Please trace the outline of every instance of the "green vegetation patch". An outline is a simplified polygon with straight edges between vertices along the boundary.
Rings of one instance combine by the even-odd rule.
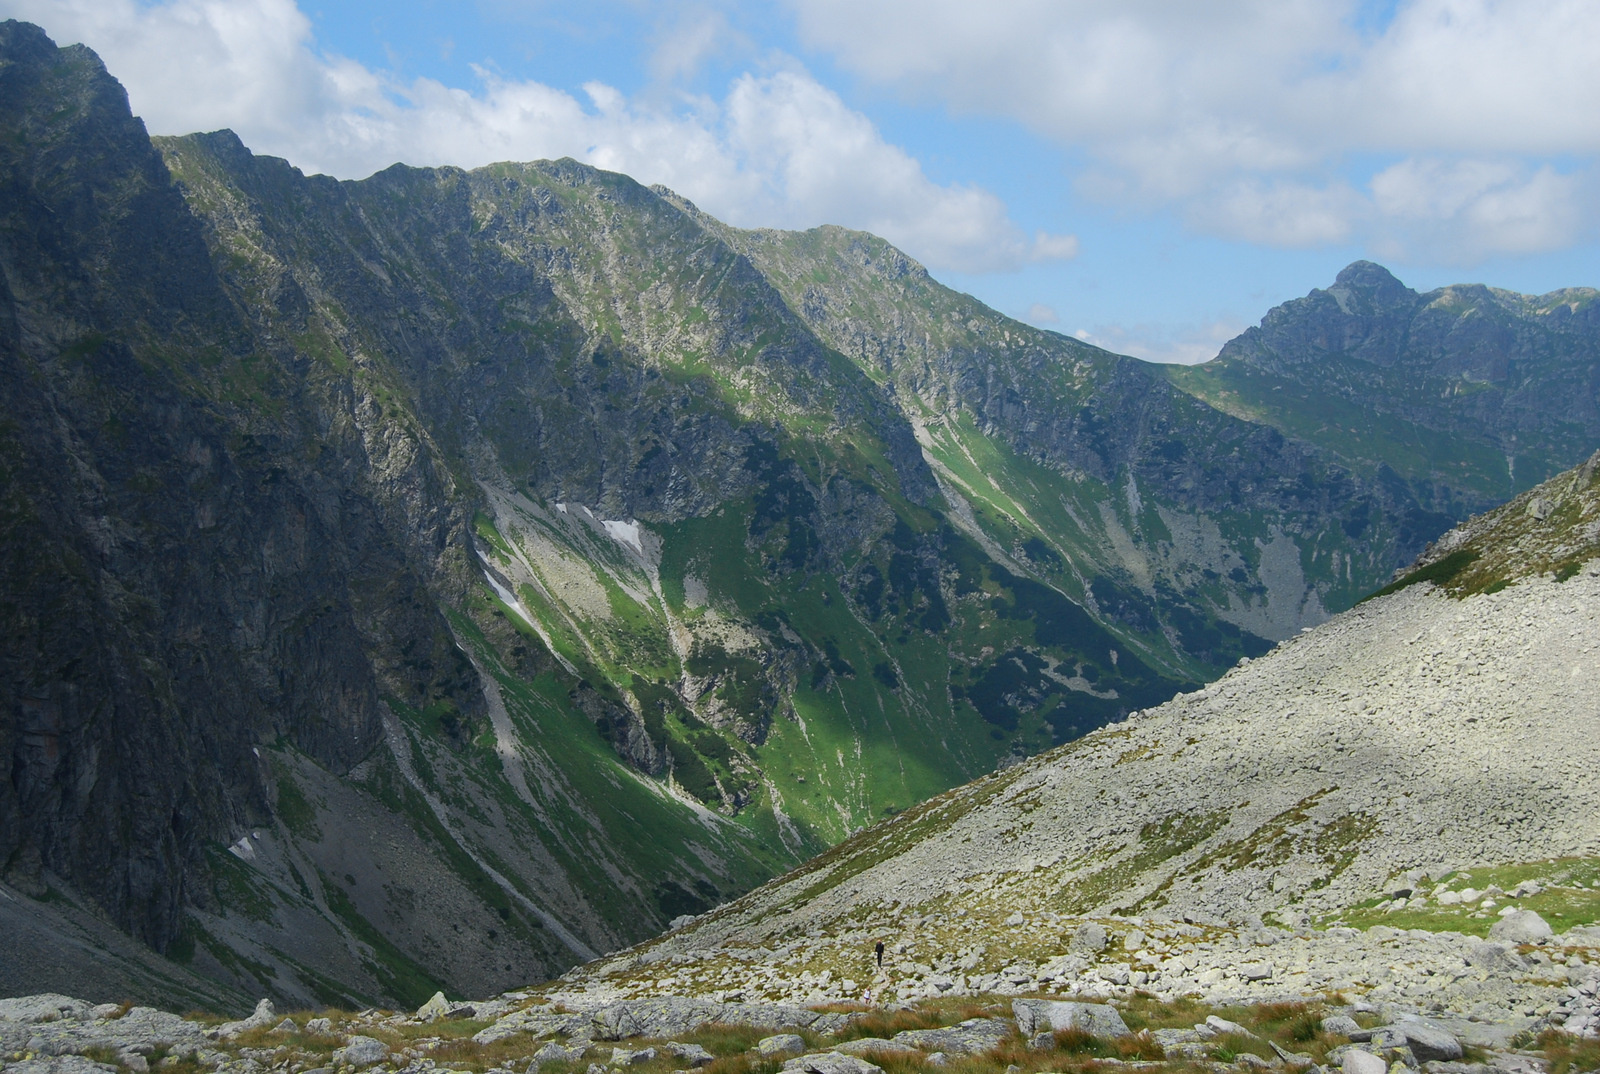
[[[1600,925],[1600,857],[1570,857],[1541,862],[1510,864],[1455,872],[1435,886],[1423,882],[1406,905],[1395,909],[1394,899],[1383,897],[1369,899],[1324,918],[1324,924],[1345,924],[1362,929],[1381,924],[1395,928],[1453,932],[1484,937],[1500,918],[1500,910],[1507,906],[1536,912],[1558,933],[1576,926]],[[1459,892],[1468,888],[1491,893],[1486,898],[1494,903],[1486,907],[1484,897],[1467,904],[1441,905],[1437,897],[1444,889]],[[1538,893],[1514,898],[1507,894],[1529,880],[1540,885]],[[1405,887],[1396,880],[1395,889]]]
[[[1463,548],[1455,551],[1435,561],[1410,572],[1362,599],[1359,603],[1394,593],[1420,583],[1429,582],[1441,587],[1447,587],[1480,557],[1477,551]]]

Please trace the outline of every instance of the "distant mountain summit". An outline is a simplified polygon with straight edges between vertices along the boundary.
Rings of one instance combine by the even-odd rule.
[[[1342,270],[1332,286],[1274,308],[1260,323],[1229,342],[1211,364],[1170,370],[1174,382],[1207,401],[1327,450],[1359,473],[1398,475],[1427,507],[1456,515],[1495,504],[1563,469],[1600,443],[1600,291],[1576,287],[1534,297],[1478,285],[1454,285],[1419,295],[1375,263],[1359,261]]]

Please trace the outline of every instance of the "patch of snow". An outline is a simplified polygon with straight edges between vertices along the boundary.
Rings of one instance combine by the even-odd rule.
[[[256,860],[257,854],[249,835],[245,835],[227,848],[229,852],[242,861],[251,862]]]
[[[563,502],[558,502],[553,505],[557,511],[563,515],[567,514],[567,505]]]
[[[639,555],[644,555],[640,532],[639,524],[635,521],[602,520],[602,525],[609,536],[618,542],[631,548]]]

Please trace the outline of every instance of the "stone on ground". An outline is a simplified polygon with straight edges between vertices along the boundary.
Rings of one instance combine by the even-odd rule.
[[[807,1045],[805,1039],[797,1034],[777,1034],[762,1039],[754,1046],[757,1053],[763,1056],[773,1056],[806,1051]]]
[[[801,1056],[786,1060],[782,1070],[800,1072],[804,1074],[883,1074],[882,1068],[861,1058],[836,1051]]]

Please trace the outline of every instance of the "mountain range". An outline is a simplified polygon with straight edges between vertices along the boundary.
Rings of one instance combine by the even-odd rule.
[[[0,683],[0,752],[12,761],[0,791],[1,914],[39,953],[0,971],[0,987],[26,992],[92,978],[139,996],[417,1002],[438,988],[481,994],[553,974],[723,902],[851,835],[956,786],[1150,708],[1354,604],[1458,521],[1578,463],[1600,440],[1600,303],[1588,288],[1531,298],[1474,286],[1413,293],[1378,266],[1358,261],[1325,290],[1283,305],[1200,368],[1159,367],[1015,322],[940,283],[877,237],[827,226],[802,233],[730,229],[675,194],[567,160],[461,169],[393,167],[356,183],[306,175],[223,132],[151,139],[94,53],[11,21],[0,30]]]

